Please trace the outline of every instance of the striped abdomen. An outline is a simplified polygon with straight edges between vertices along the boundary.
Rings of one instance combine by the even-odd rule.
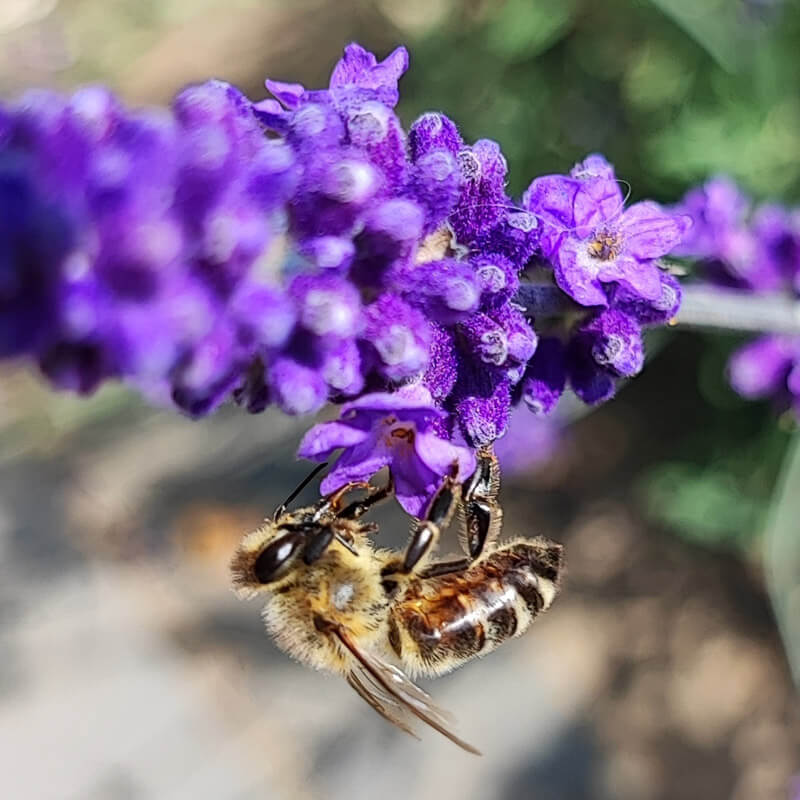
[[[389,622],[389,642],[409,672],[434,676],[450,671],[472,658],[489,653],[506,640],[524,633],[536,616],[550,606],[556,596],[562,563],[561,546],[547,539],[511,541],[492,550],[466,570],[438,577],[414,580],[393,606]]]

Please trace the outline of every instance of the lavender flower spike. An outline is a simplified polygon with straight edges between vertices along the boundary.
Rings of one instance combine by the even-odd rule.
[[[396,497],[406,511],[415,516],[420,516],[428,502],[453,464],[458,463],[458,480],[465,480],[475,469],[475,454],[468,448],[453,444],[440,437],[437,429],[446,414],[434,406],[430,393],[420,384],[405,386],[395,393],[372,393],[343,406],[340,420],[315,425],[303,438],[297,453],[302,457],[322,461],[341,447],[343,451],[321,485],[321,492],[329,493],[352,481],[366,481],[382,468],[388,466],[395,484]]]

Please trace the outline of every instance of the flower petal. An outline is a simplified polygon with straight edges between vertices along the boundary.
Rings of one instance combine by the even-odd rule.
[[[337,421],[330,421],[313,426],[302,439],[298,449],[298,456],[319,461],[325,460],[334,451],[339,448],[351,448],[365,441],[369,437],[369,432]]]
[[[655,259],[666,255],[680,244],[689,222],[685,217],[665,212],[657,203],[645,201],[636,204],[627,209],[620,220],[620,229],[624,236],[626,253],[640,260]]]
[[[628,255],[622,255],[615,259],[604,262],[598,274],[599,280],[603,282],[618,281],[646,300],[653,301],[659,299],[662,293],[662,287],[659,268],[653,263],[648,261],[638,261]]]
[[[438,416],[444,413],[439,409],[435,408],[429,391],[422,385],[418,383],[405,385],[396,392],[378,392],[365,395],[342,406],[342,416],[355,410],[396,412],[407,409],[430,411],[433,415]]]
[[[459,446],[440,438],[436,434],[417,431],[414,446],[419,459],[429,468],[438,475],[443,476],[448,473],[453,463],[457,461],[459,469],[457,479],[462,482],[475,472],[476,464],[474,452],[469,448]]]
[[[266,79],[265,84],[267,89],[282,105],[288,109],[294,109],[298,107],[300,99],[305,91],[305,87],[297,83],[290,83]]]
[[[529,186],[523,197],[523,206],[534,214],[543,222],[560,227],[561,231],[571,230],[575,225],[574,213],[575,197],[581,187],[579,182],[562,175],[547,175],[535,179]]]
[[[584,180],[575,198],[574,209],[575,224],[578,229],[587,228],[578,235],[585,236],[589,235],[589,230],[604,221],[612,221],[618,219],[622,213],[624,205],[624,199],[619,184],[615,179],[606,177],[592,177]]]
[[[381,469],[391,463],[393,458],[393,451],[385,443],[382,437],[376,435],[378,431],[373,431],[371,435],[360,444],[344,451],[331,470],[321,483],[320,487],[322,494],[328,494],[350,482],[367,481]]]
[[[604,306],[608,304],[607,298],[597,274],[598,265],[602,263],[588,255],[585,251],[585,243],[578,239],[571,237],[562,244],[554,268],[554,275],[557,285],[577,302],[585,306],[599,305]]]
[[[422,516],[431,498],[441,483],[441,477],[431,470],[416,456],[416,452],[411,448],[404,448],[397,452],[390,468],[395,487],[395,496],[402,507],[410,514],[416,517]]]

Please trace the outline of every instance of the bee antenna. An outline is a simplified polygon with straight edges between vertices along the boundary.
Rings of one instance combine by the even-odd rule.
[[[273,520],[277,520],[286,510],[288,506],[319,473],[328,465],[326,461],[314,467],[314,468],[276,509],[273,516]]]

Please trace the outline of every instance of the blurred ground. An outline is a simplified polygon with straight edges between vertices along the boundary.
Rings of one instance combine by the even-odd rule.
[[[489,657],[429,686],[438,701],[458,714],[462,734],[485,751],[482,759],[467,756],[431,731],[418,743],[384,723],[341,681],[302,669],[278,653],[262,632],[257,604],[239,603],[228,590],[227,560],[240,535],[280,500],[305,472],[292,456],[299,428],[276,414],[253,418],[230,412],[195,424],[141,408],[123,393],[92,400],[96,414],[74,419],[75,400],[46,398],[25,376],[14,375],[15,402],[6,396],[4,442],[28,423],[47,437],[27,436],[23,448],[6,449],[0,468],[1,569],[0,770],[8,795],[36,800],[84,798],[103,800],[419,797],[674,800],[684,798],[782,799],[800,760],[800,723],[792,685],[759,574],[738,558],[702,551],[645,525],[631,501],[631,476],[640,458],[635,419],[631,434],[618,435],[631,410],[622,401],[582,422],[557,459],[537,474],[507,476],[503,497],[507,533],[544,533],[567,543],[569,577],[563,597],[529,634]],[[401,517],[390,511],[383,527],[398,543],[406,533]]]
[[[197,423],[149,410],[123,391],[105,391],[90,401],[51,396],[30,376],[7,370],[0,375],[0,785],[1,796],[36,800],[232,800],[442,797],[554,800],[769,800],[787,797],[790,777],[800,770],[800,716],[757,558],[764,516],[786,440],[768,412],[732,398],[721,377],[729,341],[710,343],[687,334],[669,346],[617,402],[577,423],[557,457],[535,473],[505,476],[506,533],[541,533],[567,543],[569,574],[564,595],[527,636],[427,688],[460,719],[460,731],[486,753],[475,760],[429,731],[419,744],[383,723],[343,682],[303,670],[274,649],[261,629],[257,604],[238,603],[228,589],[227,561],[240,536],[283,497],[306,471],[292,457],[302,428],[277,414],[253,417],[231,410]],[[536,173],[564,169],[588,150],[604,149],[638,195],[675,199],[688,183],[717,170],[730,171],[763,195],[795,201],[800,193],[797,6],[777,0],[695,0],[507,0],[501,4],[475,0],[304,0],[291,5],[275,0],[113,0],[4,0],[0,5],[0,90],[5,96],[35,84],[68,88],[87,81],[108,81],[130,101],[162,102],[187,81],[221,76],[262,97],[264,75],[321,85],[344,43],[354,38],[383,53],[402,40],[412,48],[412,71],[403,83],[405,121],[424,108],[441,107],[458,119],[467,137],[495,136],[510,157],[514,192]],[[685,537],[643,515],[643,483],[656,468],[660,515]],[[406,524],[398,514],[383,517],[389,543],[403,541]]]

